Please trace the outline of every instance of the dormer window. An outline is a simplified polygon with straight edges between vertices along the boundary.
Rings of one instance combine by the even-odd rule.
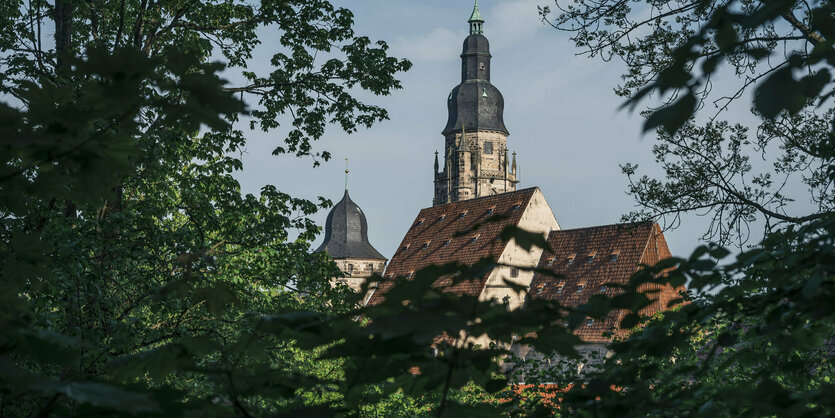
[[[477,242],[477,241],[480,236],[480,234],[476,235],[471,238],[471,243],[473,243]]]
[[[409,249],[410,245],[411,244],[408,244],[404,246],[401,249],[401,251],[405,251]]]
[[[565,285],[564,283],[559,283],[556,288],[555,293],[556,294],[562,294],[564,289]]]
[[[587,263],[593,263],[594,261],[595,255],[596,257],[596,252],[591,252],[587,257]]]
[[[541,294],[545,286],[545,284],[543,283],[539,284],[536,287],[535,293],[538,295]]]
[[[583,293],[585,286],[585,284],[581,284],[583,283],[579,284],[578,285],[576,291],[577,294]]]
[[[439,216],[438,221],[439,222],[443,221],[444,220],[446,215],[444,214],[443,214]]]
[[[567,265],[572,265],[575,259],[576,255],[577,254],[571,254],[571,255],[567,257]]]
[[[593,326],[594,322],[594,319],[590,318],[587,318],[586,321],[586,326],[588,327]]]
[[[516,210],[520,209],[522,202],[520,201],[521,202],[517,202],[512,205],[511,210],[515,211]]]
[[[486,213],[487,213],[488,217],[489,216],[493,215],[495,210],[495,206],[492,207],[488,208]]]
[[[604,284],[600,286],[600,292],[603,293],[607,292],[609,290],[609,286],[606,284]]]
[[[413,277],[414,273],[414,271],[410,271],[407,276],[408,279],[409,277],[409,279]]]
[[[424,222],[425,218],[421,218],[417,220],[416,225],[416,226],[418,225],[422,225]]]
[[[443,244],[444,247],[448,246],[451,242],[450,240],[446,240]]]
[[[459,214],[459,218],[463,218],[467,215],[468,211],[465,210],[465,211],[460,212]]]
[[[429,246],[431,242],[432,241],[428,241],[423,244],[422,249],[427,249]]]
[[[619,252],[620,251],[615,251],[610,254],[610,260],[611,262],[615,262],[618,260]]]
[[[553,266],[555,258],[556,257],[550,257],[546,259],[546,265],[550,267],[551,266]]]

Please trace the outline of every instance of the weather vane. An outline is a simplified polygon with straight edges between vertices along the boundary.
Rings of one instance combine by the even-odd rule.
[[[345,172],[345,189],[347,192],[348,188],[348,175],[349,171],[348,166],[348,158],[345,158],[346,165]]]

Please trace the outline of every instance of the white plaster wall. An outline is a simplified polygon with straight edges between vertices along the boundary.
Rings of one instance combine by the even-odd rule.
[[[479,299],[485,301],[491,300],[506,301],[511,309],[517,309],[523,304],[527,291],[516,293],[509,287],[505,285],[504,280],[521,285],[528,289],[533,278],[533,271],[522,269],[536,267],[542,254],[543,248],[533,247],[528,251],[516,244],[512,239],[498,260],[499,264],[507,265],[495,268],[490,275]],[[538,187],[533,194],[520,220],[518,227],[527,231],[542,233],[545,239],[550,231],[560,229],[552,210]],[[519,266],[517,278],[511,278],[511,266]]]
[[[481,301],[493,300],[507,303],[510,310],[519,309],[524,302],[527,291],[517,292],[505,284],[503,279],[516,284],[529,288],[533,277],[533,271],[520,269],[517,278],[511,278],[511,266],[530,268],[536,267],[544,249],[532,247],[530,252],[524,249],[511,240],[497,262],[506,265],[497,267],[489,274],[485,287],[479,297]],[[560,228],[549,205],[540,191],[537,187],[519,222],[518,227],[528,231],[542,233],[546,239],[549,232]],[[469,340],[486,348],[492,340],[487,336]]]

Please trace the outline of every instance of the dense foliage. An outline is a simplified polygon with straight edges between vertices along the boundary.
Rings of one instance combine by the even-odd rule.
[[[662,281],[687,282],[693,298],[686,305],[655,318],[628,339],[613,345],[614,353],[600,370],[588,374],[564,394],[562,409],[585,414],[626,415],[816,416],[832,414],[835,394],[831,364],[835,358],[835,281],[833,275],[835,248],[835,219],[832,212],[835,147],[832,70],[835,65],[835,7],[831,2],[751,1],[640,2],[578,0],[555,15],[549,8],[540,9],[544,18],[558,28],[572,32],[572,40],[590,55],[623,59],[628,69],[618,93],[628,98],[631,108],[655,94],[662,102],[645,110],[646,130],[656,130],[659,142],[653,151],[665,170],[665,178],[636,177],[637,166],[627,164],[623,170],[632,180],[630,191],[644,211],[633,216],[667,219],[674,227],[686,212],[712,216],[711,226],[704,237],[742,244],[749,238],[751,221],[765,219],[765,237],[730,261],[728,251],[714,244],[697,249],[689,259],[670,259],[633,276],[632,285],[655,281],[664,268],[676,268]],[[752,112],[760,122],[752,139],[745,124],[718,121],[731,102],[742,98],[752,88]],[[741,84],[729,91],[716,88],[735,78]],[[788,191],[807,189],[808,193],[790,196]],[[791,207],[792,199],[803,199],[803,205]]]
[[[578,48],[587,56],[621,60],[627,68],[616,94],[628,98],[632,106],[651,97],[646,129],[663,127],[653,153],[664,170],[664,178],[656,179],[641,174],[634,163],[622,166],[631,183],[629,191],[641,208],[626,219],[655,219],[675,228],[686,213],[710,217],[710,227],[703,236],[721,243],[743,245],[761,237],[760,229],[769,232],[823,217],[833,211],[833,184],[828,168],[830,159],[817,148],[832,135],[831,83],[831,1],[661,1],[579,0],[572,2],[556,1],[555,7],[540,9],[544,19],[560,30],[567,31]],[[743,120],[723,121],[734,106],[741,112],[751,105],[753,124]],[[698,109],[700,118],[692,118]]]
[[[327,153],[313,153],[311,143],[332,123],[349,133],[387,117],[385,110],[354,98],[354,88],[384,95],[401,86],[394,76],[410,63],[387,56],[387,45],[353,33],[351,12],[324,1],[107,1],[5,1],[0,8],[0,89],[3,93],[0,186],[2,284],[0,356],[1,416],[81,415],[117,409],[125,413],[175,415],[206,407],[220,415],[258,410],[266,412],[326,402],[327,394],[295,391],[304,376],[339,377],[337,363],[314,362],[315,353],[300,351],[291,341],[258,334],[255,325],[262,315],[290,309],[338,310],[350,295],[327,284],[339,271],[323,254],[310,254],[309,243],[319,229],[306,217],[327,204],[296,199],[267,184],[258,195],[243,195],[236,179],[246,135],[235,123],[248,115],[254,126],[278,133],[277,150],[328,158]],[[271,64],[262,75],[249,69],[252,53],[265,29],[276,35]],[[231,86],[217,76],[223,69],[248,81],[244,86]],[[247,112],[240,95],[256,99]],[[226,64],[211,61],[221,56]]]

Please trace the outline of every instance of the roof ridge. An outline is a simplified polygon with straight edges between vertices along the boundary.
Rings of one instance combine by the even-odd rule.
[[[493,195],[480,196],[478,197],[446,203],[425,208],[424,209],[436,208],[448,205],[457,204],[462,204],[468,202],[478,201],[486,199],[506,197],[508,195],[515,194],[523,192],[528,192],[533,191],[540,188],[537,186],[534,186],[518,190],[501,193]]]
[[[584,227],[564,229],[555,230],[551,231],[552,233],[563,232],[569,232],[586,230],[591,229],[595,229],[609,227],[621,227],[634,226],[653,225],[655,222],[645,221],[638,221],[634,222],[616,223]]]

